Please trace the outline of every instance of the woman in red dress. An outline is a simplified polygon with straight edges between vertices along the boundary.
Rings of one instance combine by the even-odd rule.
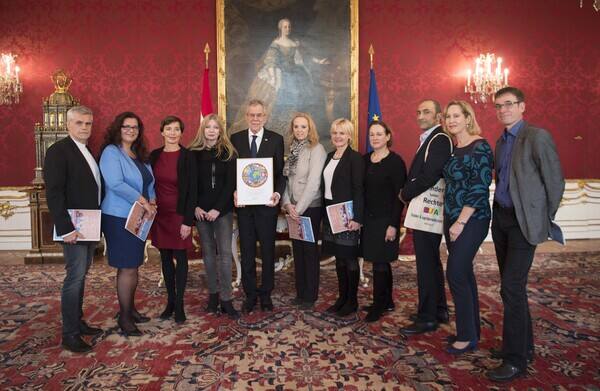
[[[187,249],[192,247],[191,234],[191,229],[193,222],[197,190],[196,169],[195,160],[190,152],[179,144],[184,128],[184,123],[178,117],[168,116],[162,121],[160,129],[164,142],[164,146],[151,152],[150,159],[155,177],[156,199],[158,212],[151,231],[153,245],[159,249],[161,256],[162,270],[168,297],[166,308],[160,315],[160,319],[169,319],[174,313],[176,323],[183,323],[186,319],[183,298],[187,280],[188,268]],[[174,266],[173,257],[177,262]]]

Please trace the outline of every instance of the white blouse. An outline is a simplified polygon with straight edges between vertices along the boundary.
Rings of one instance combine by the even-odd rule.
[[[324,195],[325,199],[333,200],[331,189],[332,180],[334,172],[340,160],[341,159],[334,159],[332,158],[329,162],[324,169],[323,173],[324,181]]]

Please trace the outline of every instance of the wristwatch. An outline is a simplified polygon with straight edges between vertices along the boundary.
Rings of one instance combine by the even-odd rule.
[[[467,222],[465,221],[461,221],[457,220],[457,223],[464,226],[464,224],[465,226]]]

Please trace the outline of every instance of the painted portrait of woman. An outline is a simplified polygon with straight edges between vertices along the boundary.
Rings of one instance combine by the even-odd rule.
[[[325,145],[329,143],[326,131],[331,120],[342,115],[349,115],[349,41],[348,18],[343,19],[343,8],[319,1],[293,2],[282,2],[281,7],[274,2],[249,1],[226,1],[225,8],[226,26],[225,30],[227,71],[227,122],[229,131],[233,133],[246,128],[244,103],[252,99],[259,99],[265,102],[268,121],[265,127],[283,135],[294,113],[301,111],[311,113],[315,119]],[[261,6],[261,12],[255,12]],[[251,17],[259,15],[256,20]]]

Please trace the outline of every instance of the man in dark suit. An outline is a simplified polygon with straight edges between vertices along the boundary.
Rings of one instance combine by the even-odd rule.
[[[97,242],[85,241],[83,235],[76,230],[71,221],[68,209],[99,209],[101,193],[101,181],[99,168],[87,146],[87,142],[91,134],[93,118],[92,111],[84,106],[75,106],[67,111],[67,124],[68,136],[49,147],[46,153],[44,165],[44,176],[48,206],[55,225],[56,234],[62,238],[66,272],[61,295],[61,308],[63,324],[62,331],[62,347],[73,352],[85,352],[91,350],[91,346],[82,339],[80,335],[96,335],[102,333],[100,329],[88,326],[83,319],[83,302],[85,278],[92,261]]]
[[[238,152],[238,158],[273,158],[273,176],[274,192],[271,197],[271,202],[266,205],[245,206],[237,204],[237,191],[234,195],[237,210],[242,266],[242,283],[246,298],[242,308],[243,313],[251,313],[259,298],[262,311],[273,311],[273,305],[271,295],[274,285],[274,259],[278,205],[285,188],[285,179],[283,175],[284,155],[284,142],[282,136],[274,132],[264,129],[267,118],[263,102],[259,100],[252,100],[247,104],[246,117],[249,128],[232,135],[231,140]],[[260,242],[262,265],[261,287],[257,288],[256,275],[256,241]]]
[[[444,274],[439,251],[442,235],[413,229],[413,240],[416,256],[418,292],[418,311],[410,317],[412,323],[400,330],[405,334],[418,334],[436,330],[440,323],[448,323],[448,310],[445,293]],[[451,153],[451,145],[447,137],[433,137],[444,132],[440,124],[442,113],[440,104],[436,100],[427,99],[420,103],[417,110],[417,122],[423,132],[420,137],[420,145],[411,165],[407,180],[399,195],[400,199],[407,205],[412,199],[432,187],[442,176],[442,171]],[[429,144],[427,159],[425,159],[425,152]]]
[[[487,376],[493,381],[508,381],[526,374],[527,362],[533,360],[534,349],[532,323],[528,305],[527,288],[528,273],[532,265],[536,246],[550,237],[555,238],[553,221],[561,200],[565,185],[559,158],[552,137],[546,130],[538,128],[524,121],[525,99],[523,92],[513,87],[506,87],[495,93],[495,106],[498,119],[505,128],[497,142],[495,151],[496,183],[493,208],[492,233],[501,279],[501,296],[504,307],[503,338],[501,350],[492,349],[492,357],[504,360],[501,365],[487,372]]]

